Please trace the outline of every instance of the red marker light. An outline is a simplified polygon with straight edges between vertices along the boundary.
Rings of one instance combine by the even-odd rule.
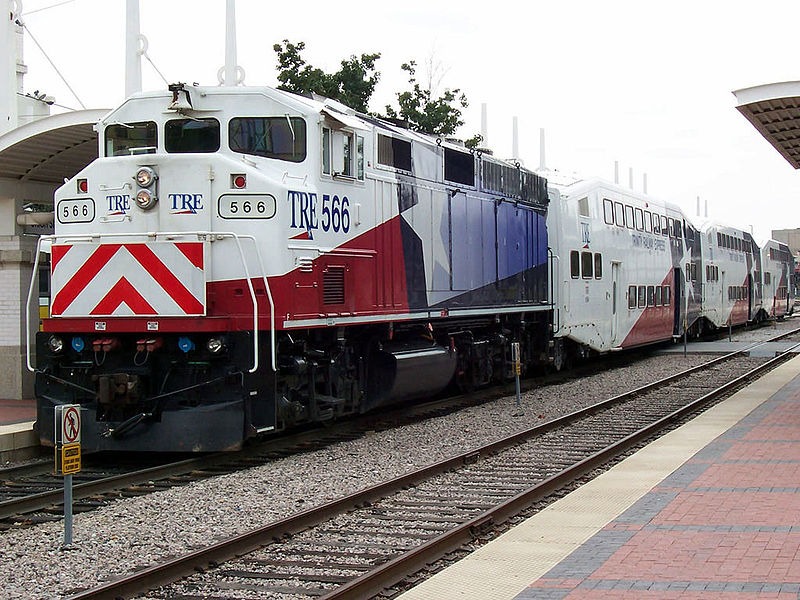
[[[78,179],[77,182],[77,186],[78,192],[83,193],[87,193],[88,191],[88,180],[86,179]]]
[[[237,175],[232,175],[232,184],[234,188],[239,189],[244,189],[246,186],[246,176],[242,174]]]

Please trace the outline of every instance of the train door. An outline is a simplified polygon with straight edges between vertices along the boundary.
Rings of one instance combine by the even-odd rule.
[[[612,262],[612,307],[611,330],[611,346],[617,346],[618,344],[617,338],[618,332],[618,295],[619,285],[618,287],[619,277],[620,263],[616,262]]]
[[[674,268],[673,278],[674,284],[673,296],[674,304],[674,322],[673,335],[679,335],[682,333],[681,322],[681,317],[683,302],[683,277],[680,268]]]

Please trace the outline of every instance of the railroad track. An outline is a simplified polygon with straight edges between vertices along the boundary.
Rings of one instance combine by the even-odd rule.
[[[489,531],[544,498],[557,492],[667,427],[752,380],[788,358],[788,353],[749,369],[753,362],[736,352],[493,443],[295,515],[266,526],[71,596],[70,600],[132,597],[163,586],[146,597],[179,600],[242,598],[320,598],[324,600],[366,598],[402,585],[402,579]]]
[[[317,450],[339,442],[360,438],[369,433],[422,421],[513,394],[515,387],[511,384],[481,390],[468,395],[447,398],[410,406],[403,406],[374,415],[369,415],[334,424],[259,442],[238,453],[222,453],[167,460],[146,459],[141,455],[84,455],[82,472],[74,477],[74,513],[87,512],[123,498],[139,496],[187,484],[207,478],[243,470],[295,454]],[[0,469],[0,531],[60,520],[63,515],[63,478],[53,473],[53,459],[46,459],[30,464]],[[626,364],[635,356],[629,355],[609,355],[566,372],[531,378],[521,383],[524,390],[578,378],[609,368]],[[798,329],[783,333],[780,337],[800,333]]]

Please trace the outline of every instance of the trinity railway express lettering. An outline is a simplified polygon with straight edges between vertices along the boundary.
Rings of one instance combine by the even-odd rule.
[[[304,230],[311,236],[312,232],[321,228],[325,232],[330,231],[348,233],[351,226],[350,209],[350,200],[345,196],[323,194],[321,198],[315,193],[288,190],[288,199],[291,209],[291,228]]]
[[[168,194],[168,198],[170,205],[172,214],[196,214],[204,208],[203,203],[203,194],[174,194]]]

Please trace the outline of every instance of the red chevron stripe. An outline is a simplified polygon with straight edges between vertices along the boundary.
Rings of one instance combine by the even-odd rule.
[[[71,245],[54,245],[51,249],[51,275],[55,270],[56,266],[61,259],[72,247]]]
[[[123,302],[137,315],[152,315],[157,314],[155,310],[133,286],[125,277],[122,277],[111,289],[90,313],[92,315],[111,315]]]
[[[203,247],[202,243],[196,242],[189,242],[187,243],[174,243],[178,250],[182,252],[191,263],[196,267],[202,270],[203,268]]]
[[[92,280],[120,248],[122,244],[107,244],[99,246],[81,267],[63,287],[57,294],[53,301],[51,311],[53,315],[61,314],[66,310],[79,294]]]
[[[203,312],[203,306],[178,279],[145,244],[125,244],[125,247],[130,253],[181,308],[186,314],[199,314]]]

